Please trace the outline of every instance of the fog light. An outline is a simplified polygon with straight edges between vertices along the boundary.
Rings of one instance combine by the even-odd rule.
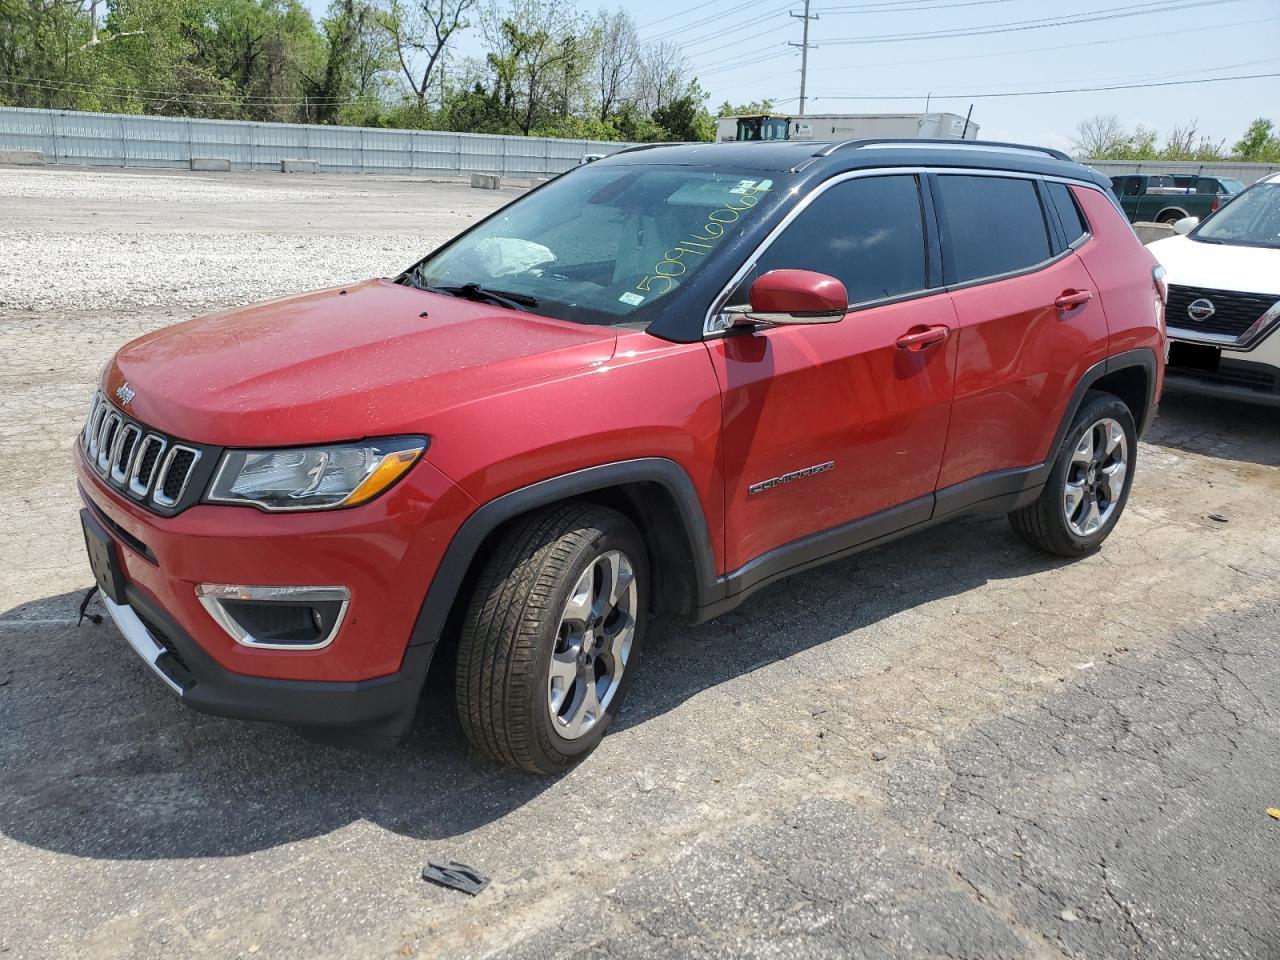
[[[313,650],[325,647],[334,639],[344,619],[350,596],[348,588],[331,586],[259,586],[200,584],[196,586],[197,597],[216,623],[239,644],[250,647],[283,650]]]

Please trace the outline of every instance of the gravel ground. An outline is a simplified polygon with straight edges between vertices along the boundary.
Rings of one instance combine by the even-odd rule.
[[[968,519],[778,584],[701,628],[656,623],[620,723],[586,765],[557,780],[532,779],[470,756],[449,708],[449,675],[433,673],[416,733],[405,750],[373,756],[308,745],[287,730],[202,717],[180,707],[134,658],[109,625],[74,627],[74,604],[91,580],[81,555],[68,451],[99,366],[125,338],[204,309],[392,270],[504,198],[458,186],[350,178],[218,177],[0,170],[0,320],[9,348],[1,359],[0,728],[11,732],[0,744],[0,955],[18,957],[658,956],[1273,959],[1280,957],[1280,903],[1274,895],[1280,826],[1264,809],[1280,806],[1277,699],[1280,688],[1280,421],[1264,410],[1169,396],[1139,455],[1134,491],[1121,526],[1099,554],[1064,564],[1025,548],[999,519]],[[427,858],[464,860],[494,878],[475,900],[418,881]],[[52,471],[32,451],[54,451]]]

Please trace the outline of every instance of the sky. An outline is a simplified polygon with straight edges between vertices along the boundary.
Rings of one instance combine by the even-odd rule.
[[[981,137],[1069,149],[1077,123],[1096,114],[1115,114],[1128,126],[1140,123],[1164,134],[1173,126],[1196,122],[1200,132],[1230,148],[1254,118],[1268,115],[1280,128],[1280,0],[938,0],[810,0],[810,44],[806,113],[921,112],[927,109],[964,115],[972,102]],[[585,12],[620,6],[634,14],[643,40],[671,39],[680,43],[701,85],[710,92],[709,107],[772,98],[779,112],[798,113],[800,54],[803,21],[788,14],[803,12],[804,0],[789,4],[776,0],[626,0],[578,6]],[[1130,89],[987,98],[975,95],[1259,75],[1277,76]],[[477,37],[464,37],[462,50],[479,52]],[[324,0],[310,0],[313,10],[326,6]]]

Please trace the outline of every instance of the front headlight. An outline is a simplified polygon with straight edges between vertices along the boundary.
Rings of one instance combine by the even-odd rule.
[[[229,450],[224,453],[207,499],[211,502],[253,505],[269,511],[299,511],[354,506],[374,498],[394,484],[421,456],[427,445],[425,438],[411,437],[318,447],[269,450]]]

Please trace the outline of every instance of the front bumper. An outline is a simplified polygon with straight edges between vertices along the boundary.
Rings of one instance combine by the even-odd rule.
[[[357,739],[361,744],[406,735],[437,638],[416,629],[427,588],[446,546],[474,505],[464,493],[424,462],[382,497],[356,508],[300,514],[268,514],[248,507],[198,505],[170,518],[149,513],[104,484],[77,449],[77,472],[86,515],[114,543],[124,581],[124,604],[105,600],[107,610],[132,648],[169,687],[193,708],[216,715],[283,723],[328,733],[327,740]],[[274,650],[242,645],[217,624],[195,593],[200,582],[269,586],[316,583],[340,584],[350,589],[350,608],[332,643],[319,650]]]
[[[235,674],[222,668],[161,609],[131,584],[126,584],[126,604],[116,604],[104,595],[101,602],[127,642],[158,677],[191,708],[213,715],[299,726],[309,737],[329,743],[371,747],[398,744],[409,732],[434,645],[408,646],[400,669],[393,674],[365,681],[343,682],[281,680]]]
[[[1231,349],[1210,343],[1203,338],[1190,335],[1180,336],[1184,331],[1171,328],[1169,335],[1171,345],[1165,380],[1166,386],[1173,391],[1183,391],[1223,399],[1280,407],[1280,327],[1274,327],[1249,349]],[[1182,353],[1189,347],[1191,353]]]

